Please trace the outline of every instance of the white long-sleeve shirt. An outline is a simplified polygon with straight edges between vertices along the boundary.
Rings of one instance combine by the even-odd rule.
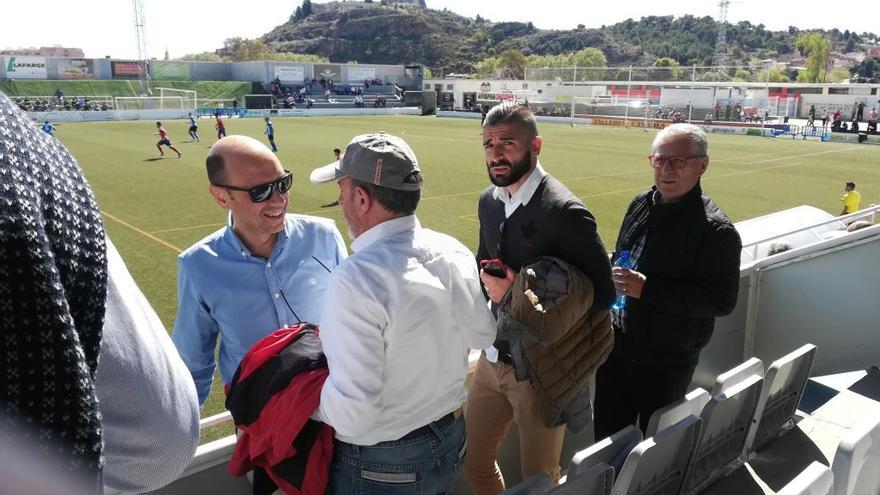
[[[340,264],[331,275],[325,300],[320,334],[329,367],[329,376],[322,389],[320,405],[314,417],[334,427],[338,440],[364,446],[398,439],[413,430],[438,419],[459,407],[466,398],[467,349],[485,347],[495,340],[495,325],[482,294],[474,255],[461,243],[450,236],[421,228],[416,216],[406,216],[382,223],[365,232],[351,244],[354,254]]]

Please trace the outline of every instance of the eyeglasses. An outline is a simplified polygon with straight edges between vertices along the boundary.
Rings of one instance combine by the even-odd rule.
[[[277,190],[281,194],[288,192],[292,185],[292,172],[284,170],[285,174],[277,180],[250,188],[244,188],[221,184],[213,184],[214,186],[236,191],[241,191],[248,192],[252,202],[257,203],[269,200],[272,196],[273,190]]]
[[[667,157],[655,155],[649,155],[649,161],[652,168],[661,169],[664,163],[668,163],[673,169],[678,170],[683,169],[687,164],[689,160],[706,157],[706,155],[701,155],[677,157]]]

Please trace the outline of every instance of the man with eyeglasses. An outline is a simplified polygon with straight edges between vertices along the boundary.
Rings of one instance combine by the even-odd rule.
[[[655,187],[636,196],[629,206],[620,229],[613,258],[618,259],[622,251],[629,251],[633,269],[616,267],[612,270],[617,294],[627,296],[623,309],[612,309],[615,334],[615,345],[609,358],[598,370],[594,422],[597,439],[606,437],[631,424],[637,424],[644,432],[652,412],[683,397],[691,380],[701,350],[711,338],[715,317],[730,314],[737,302],[741,245],[740,236],[724,212],[701,188],[700,179],[709,165],[707,136],[699,127],[689,124],[675,124],[664,129],[655,136],[649,162],[654,174]]]
[[[210,194],[217,205],[229,212],[227,225],[193,245],[179,256],[178,289],[179,308],[172,338],[193,377],[201,406],[209,395],[215,368],[215,351],[218,335],[220,339],[219,359],[220,375],[225,384],[230,383],[242,358],[254,343],[276,329],[303,321],[320,324],[320,314],[330,273],[346,256],[346,248],[341,235],[332,220],[286,213],[293,173],[284,170],[278,158],[260,142],[250,137],[232,135],[213,144],[206,160]]]
[[[509,101],[493,107],[486,115],[482,133],[485,164],[491,185],[481,194],[478,205],[480,227],[477,260],[499,259],[505,266],[500,274],[485,268],[480,274],[494,312],[509,289],[521,267],[541,256],[552,256],[568,262],[589,277],[593,284],[593,304],[587,309],[592,317],[605,315],[606,330],[610,331],[607,311],[615,296],[608,256],[597,230],[597,222],[582,201],[560,182],[546,172],[539,162],[543,141],[538,132],[536,119],[528,106]],[[547,426],[550,406],[528,379],[529,373],[525,366],[515,366],[511,342],[496,338],[494,345],[485,348],[477,365],[469,393],[466,416],[468,452],[465,462],[465,472],[477,495],[501,493],[506,487],[497,464],[498,449],[512,422],[516,421],[520,440],[521,472],[523,479],[543,473],[557,481],[560,476],[560,460],[565,426]],[[573,407],[582,417],[590,414],[589,394],[583,394],[586,399]]]

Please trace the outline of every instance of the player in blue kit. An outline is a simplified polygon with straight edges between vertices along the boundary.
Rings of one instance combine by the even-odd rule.
[[[274,140],[274,127],[269,117],[265,117],[265,122],[266,128],[263,134],[266,134],[269,141],[271,145],[272,152],[277,152],[277,147]]]

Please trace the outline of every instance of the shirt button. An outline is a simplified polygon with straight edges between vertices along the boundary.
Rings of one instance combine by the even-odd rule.
[[[314,287],[315,286],[316,286],[318,282],[316,278],[312,277],[313,278],[310,278],[308,282],[310,286]]]
[[[271,266],[271,262],[267,262],[266,265],[267,268],[270,268]]]
[[[280,292],[276,292],[274,295],[274,296],[276,299],[280,298]]]

